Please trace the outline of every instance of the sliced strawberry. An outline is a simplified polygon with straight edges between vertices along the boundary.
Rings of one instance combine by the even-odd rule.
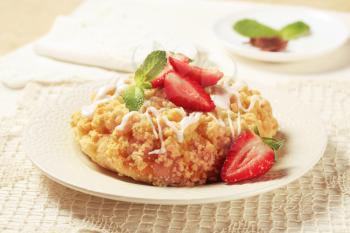
[[[174,103],[175,105],[183,107],[188,110],[197,111],[207,112],[212,111],[215,107],[215,105],[211,98],[199,84],[185,77],[182,77],[173,72],[171,72],[166,75],[164,82],[164,89],[167,99]]]
[[[266,173],[273,165],[275,161],[274,156],[274,152],[269,146],[265,144],[259,136],[248,130],[247,131],[243,131],[232,145],[230,150],[223,165],[221,172],[221,177],[223,181],[229,184],[245,180],[254,178],[262,175]]]
[[[223,73],[218,70],[215,70],[205,69],[191,65],[187,63],[175,58],[170,56],[168,60],[175,72],[176,72],[181,76],[185,76],[189,78],[194,80],[204,87],[215,85],[223,76]]]
[[[172,71],[171,67],[168,64],[164,69],[156,78],[151,81],[152,87],[153,88],[162,88],[164,85],[164,81],[165,77],[168,73]]]
[[[155,88],[162,88],[164,85],[164,81],[165,77],[169,72],[173,70],[172,66],[170,64],[167,64],[162,72],[155,78],[151,81],[152,87]],[[173,57],[185,63],[189,63],[191,60],[190,58],[180,53],[175,53],[177,54],[169,54],[168,57],[172,56]],[[169,63],[169,61],[167,62]]]
[[[185,55],[181,53],[176,53],[171,55],[168,57],[172,57],[183,62],[188,64],[189,63],[191,62],[191,59]]]

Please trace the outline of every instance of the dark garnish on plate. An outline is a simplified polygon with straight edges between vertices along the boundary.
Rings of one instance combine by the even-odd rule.
[[[250,38],[249,43],[253,46],[259,48],[264,51],[276,52],[285,50],[288,44],[288,41],[296,39],[306,35],[310,34],[310,27],[305,23],[301,21],[297,21],[289,24],[278,30],[263,24],[255,20],[249,19],[242,19],[237,22],[233,25],[233,29],[242,36]]]

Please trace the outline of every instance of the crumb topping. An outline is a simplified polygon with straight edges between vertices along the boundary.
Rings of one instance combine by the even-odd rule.
[[[261,97],[260,93],[236,82],[230,84],[224,83],[209,90],[212,96],[226,96],[216,101],[221,102],[213,111],[208,113],[196,112],[188,112],[167,100],[162,89],[150,89],[145,91],[145,101],[139,111],[128,111],[120,94],[120,83],[96,93],[92,104],[85,108],[90,108],[90,112],[79,111],[73,114],[71,124],[75,134],[75,138],[79,143],[81,148],[93,161],[106,168],[117,172],[121,175],[129,176],[137,180],[160,186],[191,186],[217,180],[220,169],[231,142],[241,130],[257,127],[262,137],[273,137],[278,130],[278,123],[272,114],[272,110],[268,101]],[[126,78],[123,82],[129,82]]]

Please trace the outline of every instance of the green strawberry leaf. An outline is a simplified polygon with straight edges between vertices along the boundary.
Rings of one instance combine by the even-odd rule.
[[[263,142],[267,145],[272,149],[273,149],[275,158],[275,161],[277,161],[277,153],[279,149],[283,146],[283,142],[282,140],[278,140],[273,138],[262,137]]]
[[[135,75],[135,80],[137,84],[137,85],[142,86],[144,82],[148,82],[153,80],[164,68],[167,64],[167,60],[166,53],[165,51],[156,50],[156,51],[151,52],[146,58],[141,66],[136,70]]]
[[[257,126],[254,126],[253,130],[256,135],[260,136],[259,130]]]
[[[302,36],[306,35],[310,33],[310,26],[305,23],[301,21],[298,21],[287,25],[280,30],[281,35],[283,39],[288,40],[292,40]]]
[[[143,105],[144,99],[144,90],[140,87],[136,85],[131,85],[133,86],[129,86],[128,89],[126,89],[122,96],[126,106],[130,111],[137,111]]]
[[[277,154],[278,150],[282,147],[284,142],[282,140],[278,140],[273,138],[263,137],[261,137],[262,141],[272,149],[273,149],[275,158],[275,161],[277,161]],[[256,125],[253,129],[254,133],[259,136],[260,136],[260,134],[257,126]]]
[[[270,38],[271,37],[280,36],[280,35],[279,31],[260,23],[255,20],[249,19],[242,19],[244,20],[240,20],[233,25],[234,30],[243,36],[251,38],[264,37]]]
[[[277,151],[282,147],[283,143],[283,141],[272,138],[262,137],[263,142],[269,146],[275,151]]]

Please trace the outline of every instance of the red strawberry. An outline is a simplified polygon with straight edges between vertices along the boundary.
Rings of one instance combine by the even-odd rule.
[[[164,85],[164,81],[165,77],[168,73],[172,71],[171,67],[168,64],[161,73],[155,78],[151,81],[152,87],[153,88],[162,88]]]
[[[223,73],[218,70],[215,70],[205,69],[191,65],[187,63],[175,58],[170,56],[169,58],[169,62],[173,68],[175,72],[176,72],[181,76],[185,76],[189,78],[194,80],[204,87],[214,85],[223,77]]]
[[[191,59],[185,55],[181,53],[175,53],[177,54],[173,54],[168,57],[172,57],[183,62],[187,64],[191,62]]]
[[[164,85],[164,81],[165,77],[169,72],[173,70],[172,66],[170,64],[167,64],[162,72],[155,78],[151,81],[152,87],[155,88],[162,88]],[[181,61],[181,62],[188,63],[192,60],[191,59],[184,55],[180,53],[175,53],[177,54],[172,54],[168,55],[168,57],[172,56]],[[169,61],[167,62],[169,63]]]
[[[229,184],[245,180],[254,178],[262,175],[266,173],[273,165],[275,161],[274,155],[274,151],[270,147],[264,143],[260,137],[252,132],[247,130],[248,131],[243,131],[232,145],[230,150],[223,165],[221,172],[221,177],[223,181]]]
[[[207,112],[212,111],[215,107],[215,105],[211,98],[199,84],[185,77],[182,77],[173,72],[171,72],[166,75],[164,82],[164,89],[167,99],[174,103],[175,105],[183,107],[188,110],[197,111]]]

